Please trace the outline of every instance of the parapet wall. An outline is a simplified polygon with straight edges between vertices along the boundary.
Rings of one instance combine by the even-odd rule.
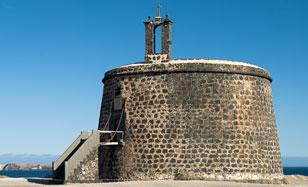
[[[198,73],[198,72],[202,73],[219,73],[236,74],[256,76],[265,78],[272,81],[270,74],[264,69],[254,65],[241,62],[232,61],[216,60],[204,60],[200,59],[198,60],[173,60],[166,63],[152,63],[154,64],[141,63],[131,64],[117,68],[106,72],[103,81],[110,78],[118,76],[123,76],[133,74],[146,74],[151,75],[169,73],[193,72]]]
[[[167,63],[155,64],[134,64],[121,67],[107,72],[104,78],[104,90],[99,129],[105,126],[113,111],[114,99],[118,93],[125,102],[123,109],[125,113],[124,125],[121,130],[125,131],[125,146],[120,149],[118,147],[113,151],[109,161],[105,161],[104,167],[106,171],[118,171],[111,176],[115,180],[195,179],[278,181],[282,179],[282,173],[280,153],[272,99],[271,84],[271,77],[267,71],[256,66],[239,62],[200,60],[175,60]],[[115,127],[109,124],[109,128]]]

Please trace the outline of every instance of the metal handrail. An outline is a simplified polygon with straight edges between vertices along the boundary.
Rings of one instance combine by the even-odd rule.
[[[122,121],[123,113],[124,113],[124,109],[122,107],[122,109],[119,121],[116,128],[116,130],[117,132],[119,128]],[[114,133],[111,139],[113,139],[115,135]]]
[[[111,113],[110,111],[108,119],[103,128],[101,129],[105,130],[107,127],[107,126],[109,123],[111,117]]]

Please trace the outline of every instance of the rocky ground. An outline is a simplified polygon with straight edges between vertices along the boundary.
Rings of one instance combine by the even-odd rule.
[[[76,184],[56,185],[48,184],[48,181],[45,179],[35,179],[11,178],[0,178],[0,187],[19,187],[23,186],[28,187],[44,186],[75,187],[132,187],[137,187],[135,186],[142,187],[308,187],[308,177],[304,176],[296,175],[293,175],[285,177],[289,183],[288,185],[279,185],[259,184],[241,183],[237,182],[219,181],[174,181],[170,180],[166,181],[136,181],[124,182],[104,183]]]

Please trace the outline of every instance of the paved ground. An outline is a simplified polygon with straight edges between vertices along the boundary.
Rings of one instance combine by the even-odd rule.
[[[174,181],[170,180],[164,181],[143,181],[137,182],[139,181],[124,182],[102,183],[80,184],[55,185],[47,185],[45,180],[39,179],[35,179],[29,180],[21,178],[18,179],[14,178],[0,178],[0,187],[22,187],[20,186],[27,187],[45,186],[62,187],[120,187],[308,187],[308,177],[297,175],[289,176],[288,175],[287,179],[290,184],[286,185],[279,185],[257,184],[241,183],[237,182],[215,181]]]

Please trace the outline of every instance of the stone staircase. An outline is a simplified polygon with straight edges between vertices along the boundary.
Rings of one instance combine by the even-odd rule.
[[[98,179],[98,151],[100,146],[113,146],[117,145],[124,146],[123,137],[123,131],[102,131],[96,130],[91,133],[85,132],[81,132],[80,136],[76,139],[62,155],[55,161],[53,163],[54,178],[63,180],[66,182],[89,181],[89,180],[93,181]]]
[[[90,135],[88,132],[84,131],[81,132],[81,133],[76,139],[66,150],[56,161],[52,162],[52,167],[54,175],[54,178],[59,179],[64,179],[64,175],[65,167],[64,163],[69,160],[71,156],[75,153],[82,144],[87,140]]]
[[[65,161],[64,166],[65,164],[65,172],[64,179],[65,181],[69,180],[72,175],[74,175],[74,171],[80,164],[84,159],[86,159],[90,152],[98,148],[100,144],[100,132],[98,131],[93,131],[91,135],[88,138],[71,157],[69,160]]]

